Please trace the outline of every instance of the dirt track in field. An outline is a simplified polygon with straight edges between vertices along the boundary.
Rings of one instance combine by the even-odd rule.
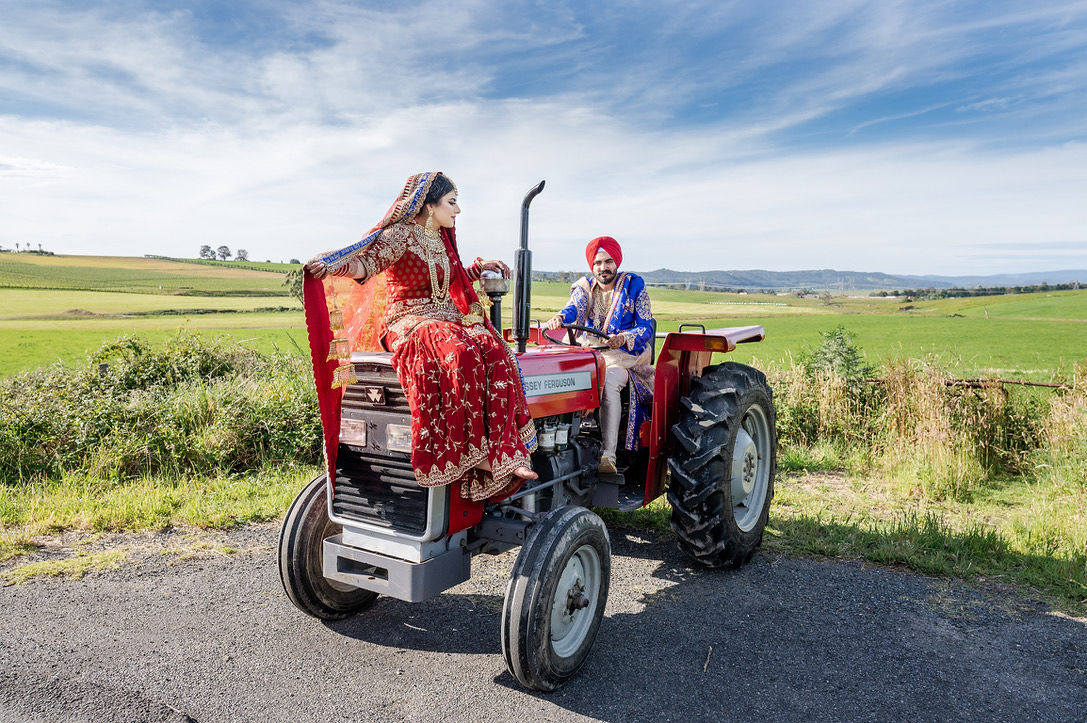
[[[595,650],[579,676],[557,694],[528,694],[506,673],[499,643],[499,614],[514,553],[475,559],[473,580],[416,606],[386,598],[352,620],[326,626],[295,611],[282,594],[273,556],[277,527],[263,524],[221,534],[211,545],[171,535],[114,540],[129,547],[130,562],[117,570],[91,573],[81,580],[48,579],[0,588],[0,720],[175,721],[252,721],[595,719],[610,721],[655,720],[939,719],[1084,720],[1087,716],[1087,622],[1062,616],[1002,593],[848,562],[821,562],[762,554],[741,570],[708,573],[690,569],[667,536],[613,529],[612,592]]]

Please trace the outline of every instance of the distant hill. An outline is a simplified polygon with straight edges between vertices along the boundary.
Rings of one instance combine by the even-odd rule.
[[[1045,283],[1058,284],[1080,281],[1087,285],[1087,270],[1063,270],[980,276],[894,275],[877,272],[862,272],[827,269],[791,271],[747,270],[715,270],[700,272],[686,272],[667,269],[639,273],[647,282],[661,284],[689,283],[700,284],[704,282],[707,287],[724,287],[738,289],[767,289],[772,288],[793,289],[810,288],[814,290],[843,288],[868,289],[941,288],[987,286],[1020,286]]]
[[[941,283],[951,286],[1022,286],[1046,283],[1051,284],[1057,284],[1070,283],[1078,281],[1087,285],[1087,270],[1060,270],[1043,272],[1029,272],[1013,274],[1000,274],[985,276],[964,276],[956,277],[940,276],[906,277],[929,280],[935,285]]]

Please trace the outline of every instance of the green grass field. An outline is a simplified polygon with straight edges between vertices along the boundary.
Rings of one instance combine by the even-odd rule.
[[[229,262],[201,264],[146,258],[98,256],[40,256],[26,253],[16,254],[0,254],[0,287],[54,289],[108,290],[147,293],[221,292],[227,290],[238,292],[284,294],[283,274],[230,266]]]
[[[295,353],[306,344],[301,311],[257,311],[272,308],[299,308],[295,300],[284,294],[283,273],[292,265],[245,261],[247,269],[230,262],[206,262],[99,256],[38,256],[30,254],[4,254],[0,256],[0,374],[9,374],[57,361],[72,363],[123,333],[136,332],[156,341],[184,328],[211,335],[225,334],[259,350]],[[766,341],[741,347],[732,354],[737,361],[786,362],[819,342],[819,333],[841,325],[854,332],[859,345],[873,361],[936,354],[962,375],[988,374],[1047,381],[1087,355],[1087,290],[913,302],[876,297],[820,299],[770,294],[729,294],[654,288],[650,291],[660,331],[675,330],[681,322],[700,322],[708,327],[759,324],[766,328]],[[545,320],[568,300],[569,284],[539,281],[532,286],[533,318]],[[508,324],[512,297],[507,295],[504,305]],[[214,296],[189,294],[240,294]]]
[[[830,304],[817,299],[759,294],[741,295],[654,288],[650,290],[659,331],[672,331],[682,322],[700,322],[709,327],[761,324],[768,334],[763,342],[739,347],[732,355],[738,361],[778,362],[801,356],[809,346],[819,343],[819,334],[841,325],[855,333],[859,345],[873,361],[935,354],[960,373],[972,375],[989,373],[1036,380],[1049,378],[1087,356],[1087,290],[911,302],[877,297],[833,299]],[[566,300],[564,284],[546,283],[533,285],[533,317],[544,318]]]
[[[991,474],[960,498],[928,496],[909,466],[886,462],[872,449],[819,442],[809,445],[783,437],[778,492],[766,543],[768,549],[904,565],[924,573],[1000,579],[1034,589],[1063,609],[1078,613],[1087,609],[1087,550],[1084,546],[1082,467],[1057,455],[1017,476]],[[306,333],[299,303],[283,291],[285,265],[202,263],[156,259],[2,254],[0,258],[0,376],[59,361],[80,366],[97,347],[133,332],[156,344],[182,330],[228,339],[261,352],[306,355]],[[1064,377],[1087,356],[1087,290],[915,302],[875,297],[821,299],[769,294],[728,294],[655,288],[650,291],[659,331],[674,331],[682,322],[699,322],[709,327],[762,324],[768,335],[764,342],[739,346],[729,357],[765,368],[784,368],[820,343],[820,333],[845,326],[871,362],[937,356],[940,368],[959,376],[983,375],[1043,381]],[[87,532],[161,529],[171,526],[217,527],[278,517],[298,488],[317,470],[273,463],[240,474],[174,477],[164,474],[110,480],[74,470],[62,479],[0,485],[0,562],[32,552],[45,536],[67,529]],[[79,575],[121,560],[76,557],[56,569],[14,566],[2,573],[8,583],[43,574]],[[538,282],[532,288],[533,318],[546,320],[567,301],[568,284]],[[608,521],[667,529],[668,505],[660,500],[649,509]],[[1083,409],[1068,403],[1068,429],[1076,429],[1073,416]],[[779,405],[787,404],[788,386],[774,394]],[[1060,397],[1046,391],[1036,397],[1042,405]],[[509,324],[512,297],[505,297],[504,312]],[[797,393],[799,397],[819,396],[815,389]]]
[[[285,293],[284,272],[294,265],[245,261],[242,268],[232,262],[205,262],[105,256],[41,256],[25,254],[0,254],[0,376],[59,361],[67,364],[79,363],[100,346],[132,331],[158,342],[185,328],[209,335],[229,335],[242,344],[263,352],[298,353],[307,343],[300,303]],[[261,311],[285,308],[294,311]]]
[[[937,314],[950,316],[959,315],[970,317],[992,318],[997,317],[1027,320],[1038,319],[1087,321],[1087,297],[1084,290],[1072,291],[1039,292],[1028,294],[1021,294],[914,302],[915,309],[910,313],[929,315]],[[905,302],[896,302],[897,307],[906,306]]]
[[[1023,320],[1009,317],[973,318],[924,317],[892,314],[855,314],[812,318],[789,317],[745,319],[741,322],[762,324],[768,334],[764,342],[738,347],[731,357],[747,364],[754,360],[764,363],[800,358],[808,347],[818,345],[820,332],[842,325],[855,333],[857,343],[872,361],[937,355],[955,372],[963,376],[990,375],[1036,381],[1050,380],[1087,356],[1087,322]]]

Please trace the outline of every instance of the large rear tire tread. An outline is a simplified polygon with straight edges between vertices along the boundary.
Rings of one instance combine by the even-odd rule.
[[[599,629],[608,597],[610,570],[610,542],[605,525],[597,515],[582,507],[566,506],[554,510],[534,524],[518,556],[507,587],[501,622],[502,649],[509,671],[526,688],[547,692],[556,690],[578,671],[587,658]],[[552,644],[551,611],[556,588],[563,570],[574,554],[587,544],[595,551],[600,563],[600,585],[586,633],[575,651],[567,657],[557,655]]]
[[[689,394],[681,399],[680,419],[672,428],[672,456],[669,460],[670,480],[667,496],[672,508],[671,524],[681,548],[699,564],[711,568],[740,565],[748,561],[761,543],[774,490],[777,445],[776,416],[771,390],[763,372],[732,361],[705,368],[702,376],[693,378]],[[770,440],[769,476],[760,517],[749,531],[741,530],[734,517],[730,485],[733,450],[741,420],[751,407],[760,404],[768,416]]]
[[[377,593],[356,588],[334,587],[322,574],[323,541],[328,537],[339,533],[343,530],[329,519],[327,509],[327,477],[322,475],[309,483],[298,495],[288,510],[281,529],[278,548],[280,578],[288,599],[301,611],[318,619],[331,621],[345,619],[370,606],[377,597]]]

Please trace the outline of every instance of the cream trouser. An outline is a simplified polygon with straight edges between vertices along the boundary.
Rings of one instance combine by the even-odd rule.
[[[603,353],[606,364],[606,372],[600,416],[603,445],[602,454],[615,459],[621,412],[621,401],[620,392],[628,384],[629,378],[628,370],[637,364],[639,358],[619,350],[610,350]]]

